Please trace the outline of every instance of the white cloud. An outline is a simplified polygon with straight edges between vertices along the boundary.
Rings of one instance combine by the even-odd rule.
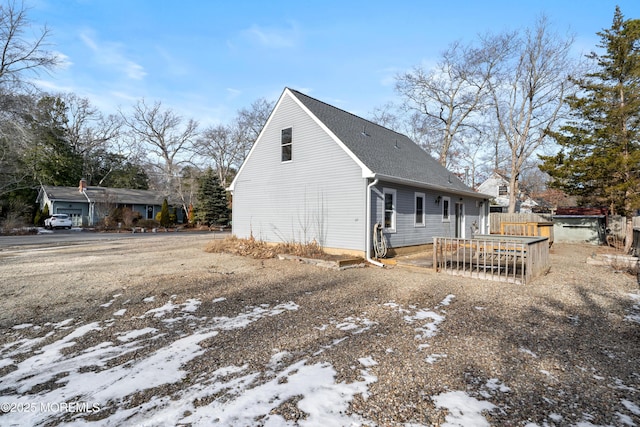
[[[94,59],[99,64],[109,66],[115,69],[129,78],[135,80],[142,80],[147,74],[143,66],[130,59],[123,53],[124,45],[120,43],[110,42],[101,42],[97,41],[95,36],[91,30],[85,30],[79,36],[86,46],[94,52]]]
[[[301,35],[299,28],[295,23],[293,23],[287,28],[267,28],[254,25],[242,32],[242,35],[249,41],[260,45],[267,48],[279,49],[286,48],[291,48],[297,46],[299,43]]]
[[[162,46],[156,46],[156,50],[160,58],[164,59],[165,70],[170,74],[176,76],[184,76],[189,74],[189,68],[186,63],[183,59],[178,59]]]
[[[136,80],[142,80],[147,74],[144,69],[144,67],[132,61],[126,61],[124,65],[124,70],[126,75],[130,78]]]
[[[122,100],[133,103],[134,102],[138,100],[139,98],[128,93],[116,91],[113,91],[109,93],[113,98]]]
[[[230,98],[236,98],[242,94],[242,91],[237,89],[231,88],[226,88],[227,93],[228,93]]]
[[[45,91],[51,93],[59,93],[72,92],[73,88],[69,86],[59,85],[51,81],[39,79],[31,79],[31,83]]]
[[[381,76],[380,79],[380,84],[385,87],[394,86],[396,82],[396,77],[402,70],[397,67],[388,67],[378,70],[378,74]]]
[[[95,52],[99,50],[97,45],[94,41],[89,35],[85,33],[81,33],[80,36],[81,40],[83,41],[85,45]]]
[[[57,68],[63,70],[65,70],[69,68],[73,65],[73,63],[68,56],[63,53],[58,51],[54,51],[53,54],[56,58],[57,62]]]

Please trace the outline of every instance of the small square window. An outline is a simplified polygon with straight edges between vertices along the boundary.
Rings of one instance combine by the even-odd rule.
[[[498,188],[498,195],[500,196],[504,196],[508,195],[508,189],[507,185],[500,185]]]
[[[282,129],[281,134],[281,158],[282,162],[292,161],[292,128],[285,128],[287,129]]]

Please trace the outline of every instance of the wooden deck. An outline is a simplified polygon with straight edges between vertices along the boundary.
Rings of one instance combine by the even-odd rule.
[[[496,281],[524,284],[547,272],[550,266],[549,261],[549,246],[547,237],[533,237],[490,235],[485,235],[470,239],[465,239],[438,237],[434,237],[433,265],[436,271],[454,275],[458,275]]]

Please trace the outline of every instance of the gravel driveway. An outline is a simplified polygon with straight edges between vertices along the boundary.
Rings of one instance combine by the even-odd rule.
[[[338,272],[291,261],[261,260],[203,252],[211,236],[175,233],[146,239],[109,241],[52,248],[0,250],[0,425],[81,425],[88,420],[100,425],[243,425],[482,426],[640,426],[640,294],[635,276],[584,262],[598,247],[555,244],[551,251],[552,270],[527,286],[488,282],[400,268],[355,268]]]

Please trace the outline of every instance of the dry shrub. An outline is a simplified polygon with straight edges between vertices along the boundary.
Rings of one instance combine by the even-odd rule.
[[[312,241],[312,242],[304,244],[300,243],[288,243],[278,244],[276,247],[279,253],[288,254],[302,257],[306,258],[310,258],[327,259],[329,255],[325,253],[321,246],[316,242],[316,241]]]
[[[213,253],[227,253],[261,259],[273,258],[280,254],[288,254],[308,258],[328,259],[332,257],[325,253],[320,245],[315,241],[307,244],[297,243],[283,243],[275,245],[251,238],[247,239],[240,239],[234,236],[219,240],[213,240],[205,249],[206,252]]]

